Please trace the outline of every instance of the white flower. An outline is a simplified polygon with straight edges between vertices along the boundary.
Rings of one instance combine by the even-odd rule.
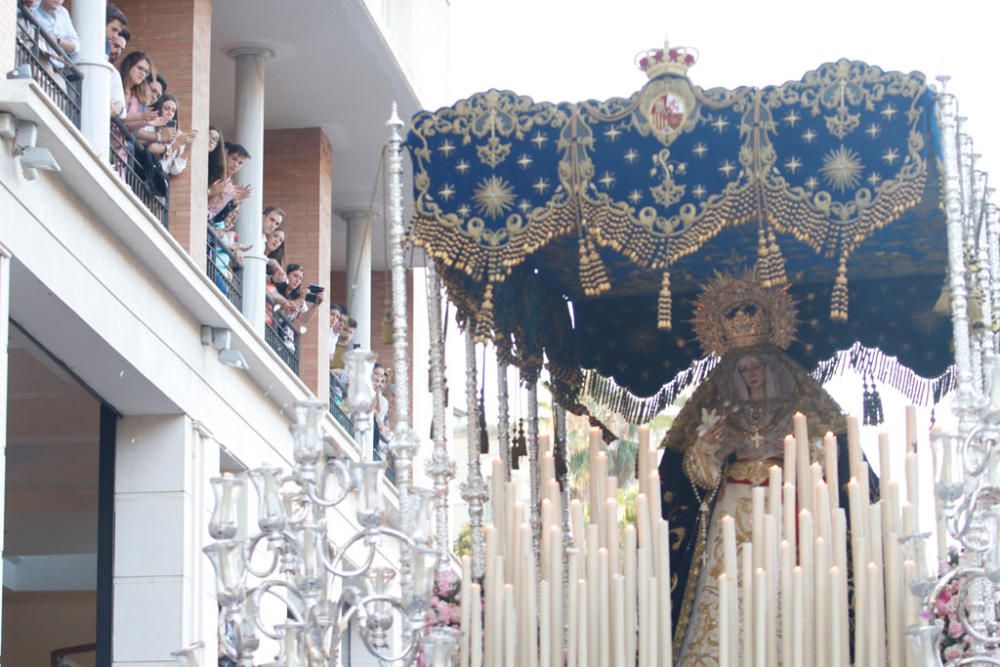
[[[702,420],[697,429],[697,433],[699,436],[703,436],[718,424],[721,419],[721,417],[714,408],[710,410],[703,408],[702,411]]]

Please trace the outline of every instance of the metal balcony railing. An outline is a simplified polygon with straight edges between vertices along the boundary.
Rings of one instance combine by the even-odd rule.
[[[213,227],[209,224],[207,232],[206,261],[206,273],[212,281],[237,309],[242,310],[243,295],[242,276],[242,267],[233,256],[231,252],[216,235]]]
[[[79,129],[81,122],[81,92],[83,75],[73,64],[68,56],[55,39],[40,25],[35,17],[19,2],[17,10],[16,45],[16,65],[20,68],[25,65],[30,71],[31,76],[71,122]]]
[[[156,173],[156,156],[147,153],[121,119],[113,117],[111,121],[110,160],[113,168],[164,227],[168,227],[168,207],[169,195],[167,191],[168,181],[162,173]],[[163,192],[154,192],[153,183]]]
[[[267,344],[271,347],[291,370],[297,375],[299,371],[299,335],[295,326],[279,311],[274,311],[271,324],[265,323],[264,331]],[[272,307],[270,300],[266,307]]]
[[[351,419],[344,410],[347,398],[347,387],[341,381],[336,373],[331,371],[330,376],[329,399],[329,411],[336,421],[349,433],[353,435],[354,430],[353,423]]]

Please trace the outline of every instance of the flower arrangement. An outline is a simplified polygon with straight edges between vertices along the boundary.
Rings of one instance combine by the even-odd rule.
[[[943,662],[946,664],[965,655],[972,648],[966,637],[966,631],[959,617],[959,608],[960,602],[963,598],[961,592],[966,583],[964,577],[956,577],[940,593],[935,603],[932,619],[941,621],[943,626],[940,644]],[[953,547],[949,551],[946,562],[942,564],[942,569],[946,571],[958,566],[960,558],[959,551]],[[968,605],[967,598],[964,605]]]
[[[461,617],[460,605],[461,597],[461,580],[458,574],[450,569],[439,570],[430,604],[425,614],[425,620],[427,629],[438,626],[446,626],[460,629]],[[419,667],[425,667],[429,664],[424,659],[422,646],[417,648],[416,663]],[[455,658],[457,665],[458,655],[456,654]]]

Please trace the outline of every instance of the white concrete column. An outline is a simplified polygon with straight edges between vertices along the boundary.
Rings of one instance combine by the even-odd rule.
[[[208,478],[219,472],[219,450],[212,440],[203,436],[186,415],[150,415],[125,417],[118,422],[116,442],[113,665],[172,664],[170,653],[198,640],[207,642],[202,664],[208,664],[215,654],[217,619],[212,566],[200,550],[207,540],[207,526],[212,504]]]
[[[361,207],[338,209],[337,214],[347,223],[347,267],[346,271],[347,293],[347,305],[350,315],[359,323],[352,342],[360,345],[364,349],[371,350],[372,322],[372,290],[371,285],[372,263],[372,248],[374,224],[379,215],[377,211]]]
[[[8,374],[8,349],[10,302],[10,253],[0,244],[0,554],[5,550],[5,524],[6,458],[7,430]],[[2,606],[2,599],[0,599],[0,628],[2,628],[3,611]],[[3,561],[0,559],[0,581],[3,581]],[[0,654],[0,663],[4,659]]]
[[[107,59],[106,48],[106,0],[75,0],[72,4],[72,21],[80,39],[79,56],[76,65],[84,76],[82,87],[81,131],[93,148],[103,160],[109,160],[110,140],[110,114],[111,76],[116,72]]]
[[[266,277],[266,264],[262,238],[264,139],[265,61],[275,54],[269,49],[257,46],[242,46],[229,51],[229,55],[236,60],[235,89],[235,134],[231,140],[241,144],[249,151],[251,158],[238,174],[237,179],[241,184],[253,186],[250,197],[242,203],[237,224],[237,233],[241,243],[254,245],[245,256],[243,279],[243,313],[255,330],[263,336]]]

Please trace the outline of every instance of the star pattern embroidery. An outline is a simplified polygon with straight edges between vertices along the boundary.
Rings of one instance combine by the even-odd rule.
[[[793,156],[784,164],[785,168],[789,170],[794,175],[802,166],[802,162],[798,158]]]
[[[811,144],[815,140],[817,136],[816,132],[810,128],[805,131],[802,135],[802,139],[807,143]]]
[[[890,166],[894,164],[899,157],[898,151],[894,148],[889,148],[882,156],[882,160]]]
[[[731,161],[726,160],[719,166],[718,171],[724,174],[728,178],[735,169],[735,165],[730,162]]]
[[[541,149],[545,143],[549,139],[546,135],[539,131],[532,137],[531,141],[535,144],[538,149]]]
[[[700,199],[704,198],[706,193],[706,189],[700,183],[692,189],[692,193],[696,198]]]
[[[610,171],[605,171],[599,181],[606,189],[610,189],[614,183],[616,179],[614,175]]]
[[[801,120],[801,116],[793,109],[784,117],[784,121],[791,127],[794,128],[797,123]]]
[[[449,201],[455,194],[455,190],[452,185],[446,183],[438,192],[438,193],[445,201]]]
[[[838,149],[830,151],[823,159],[823,165],[819,170],[828,184],[839,192],[843,192],[850,188],[856,187],[860,182],[860,177],[863,167],[859,155],[852,150],[842,145]]]
[[[539,195],[543,195],[549,187],[548,181],[544,177],[540,177],[532,186],[533,189],[537,191]]]
[[[880,113],[882,116],[891,121],[898,111],[891,103],[885,106]]]
[[[614,124],[603,134],[610,140],[608,141],[614,142],[622,132]]]
[[[629,149],[624,155],[624,159],[630,164],[634,164],[634,163],[639,156],[638,152],[633,149]]]
[[[635,189],[631,191],[628,197],[630,201],[634,204],[638,204],[642,199],[642,195],[639,190]]]
[[[693,147],[692,151],[697,157],[702,158],[709,151],[706,145],[700,142]]]
[[[527,154],[522,154],[517,161],[518,165],[523,169],[528,169],[531,165],[533,163],[533,159]]]
[[[881,129],[879,125],[873,122],[865,131],[872,139],[876,139],[879,135],[881,131]]]
[[[458,164],[457,164],[455,168],[458,173],[463,174],[471,168],[468,162],[464,160],[460,160]]]
[[[450,157],[450,154],[455,150],[455,146],[446,138],[440,145],[438,149],[446,158]]]
[[[729,125],[729,121],[720,115],[714,120],[711,124],[715,130],[719,133],[723,133],[727,126]]]

